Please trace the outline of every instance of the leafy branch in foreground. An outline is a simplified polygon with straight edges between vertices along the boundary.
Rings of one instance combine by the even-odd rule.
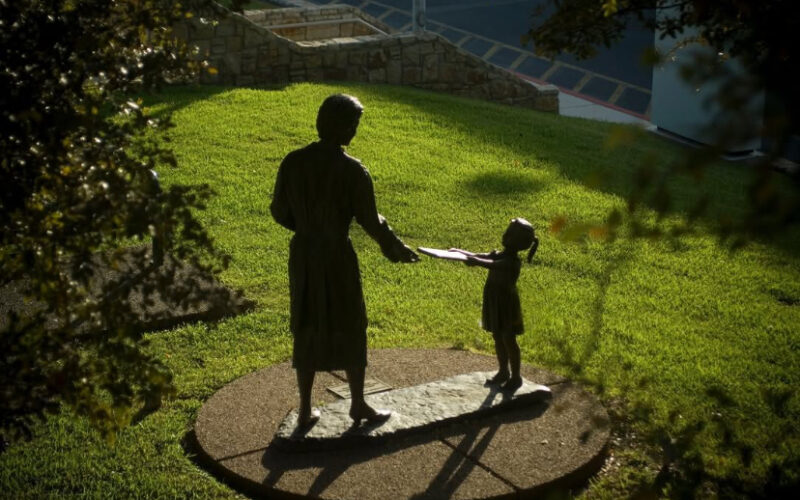
[[[710,145],[695,149],[687,148],[682,157],[663,168],[646,156],[634,171],[634,183],[624,206],[613,209],[602,223],[580,223],[557,217],[550,228],[566,240],[585,241],[590,238],[607,242],[610,258],[604,272],[604,281],[620,264],[614,257],[618,239],[625,245],[636,239],[666,239],[677,244],[682,236],[701,230],[700,218],[707,220],[724,245],[735,250],[756,239],[775,239],[800,221],[800,180],[774,168],[786,152],[789,139],[800,131],[800,106],[793,83],[784,73],[798,64],[798,51],[794,42],[800,23],[795,2],[788,0],[756,3],[733,0],[549,0],[534,12],[532,27],[522,38],[523,44],[532,43],[539,54],[551,57],[568,51],[583,59],[593,56],[599,46],[609,47],[621,39],[626,28],[637,23],[675,40],[691,35],[682,42],[677,42],[673,52],[686,49],[691,42],[708,48],[693,52],[680,69],[684,81],[697,88],[707,85],[718,90],[711,97],[718,111],[709,125]],[[781,496],[797,487],[797,458],[763,451],[782,449],[782,442],[767,442],[757,454],[736,416],[741,410],[721,387],[705,387],[705,395],[710,405],[720,409],[709,418],[686,421],[675,411],[665,420],[653,421],[656,405],[635,388],[649,384],[634,373],[625,373],[632,383],[617,419],[622,429],[634,428],[654,462],[652,478],[643,475],[634,495],[685,497],[722,495],[726,497]],[[699,187],[710,166],[718,162],[721,155],[754,136],[764,138],[764,154],[746,163],[752,174],[745,188],[744,207],[715,207],[715,186],[703,186],[690,195],[679,191],[686,182],[675,182],[680,178],[695,180]],[[594,313],[597,318],[586,353],[579,356],[562,346],[562,359],[573,376],[603,390],[604,381],[585,376],[582,363],[592,355],[601,335],[605,289],[602,284]],[[763,390],[762,401],[791,435],[791,421],[785,415],[788,402],[797,396],[795,389]],[[630,147],[638,136],[628,127],[615,130],[607,140],[609,148]],[[641,56],[644,63],[657,65],[672,55],[649,51]],[[763,116],[754,114],[754,100],[766,90],[767,98]],[[728,62],[733,58],[745,71],[740,71]]]
[[[584,59],[593,56],[599,46],[611,46],[622,38],[626,28],[635,23],[656,31],[663,37],[679,37],[692,29],[692,40],[713,50],[695,52],[681,68],[682,75],[688,84],[698,87],[709,85],[718,89],[712,97],[719,111],[709,127],[710,145],[701,149],[687,151],[683,158],[665,171],[656,172],[649,163],[641,165],[637,174],[637,189],[630,194],[628,209],[623,213],[636,221],[633,212],[645,203],[658,212],[660,224],[666,211],[674,209],[676,194],[670,188],[671,179],[680,175],[695,179],[702,178],[704,170],[724,153],[751,137],[763,137],[765,146],[764,155],[749,162],[753,176],[748,187],[749,206],[738,215],[724,214],[718,218],[717,228],[722,239],[732,247],[740,247],[753,238],[773,237],[800,220],[800,179],[787,179],[787,175],[774,169],[786,150],[789,139],[800,131],[800,106],[792,80],[786,77],[786,70],[798,65],[798,51],[793,41],[800,25],[794,1],[780,0],[755,4],[733,0],[715,1],[699,0],[550,0],[541,4],[533,14],[532,27],[522,38],[523,44],[532,43],[538,54],[551,57],[566,51]],[[706,214],[713,192],[700,196],[688,210],[690,220]],[[651,50],[641,56],[646,64],[657,65],[670,55]],[[763,117],[752,115],[759,107],[751,105],[766,88],[767,96]],[[641,228],[640,234],[650,237],[669,230],[657,224]],[[737,71],[726,62],[735,58],[745,71]],[[677,42],[675,50],[682,50],[684,44]]]
[[[226,262],[194,215],[213,194],[207,186],[172,186],[162,190],[155,173],[156,168],[176,165],[175,156],[157,137],[171,125],[169,117],[149,118],[134,96],[172,82],[191,78],[204,66],[186,46],[173,38],[171,28],[178,21],[198,14],[211,15],[219,10],[211,0],[0,0],[0,177],[0,290],[26,297],[22,304],[1,304],[0,327],[0,432],[12,436],[29,433],[31,422],[65,404],[109,435],[127,421],[130,408],[145,401],[152,406],[173,391],[171,375],[164,365],[151,356],[134,325],[134,312],[129,297],[135,290],[147,297],[156,287],[147,278],[157,273],[169,273],[170,266],[160,266],[162,258],[143,247],[127,252],[117,250],[121,243],[158,238],[157,253],[167,252],[210,272]],[[120,271],[111,279],[100,274],[109,269]],[[162,284],[171,276],[160,276]]]

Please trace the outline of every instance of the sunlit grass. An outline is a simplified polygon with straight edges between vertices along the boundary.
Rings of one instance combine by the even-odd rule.
[[[357,95],[367,107],[360,129],[348,152],[362,160],[374,178],[379,209],[410,246],[460,247],[483,252],[497,247],[509,218],[522,215],[535,225],[542,242],[534,263],[523,267],[519,285],[527,331],[520,339],[524,362],[588,380],[608,403],[619,398],[644,403],[653,413],[634,417],[634,426],[644,430],[656,424],[678,431],[685,422],[726,419],[738,439],[756,450],[750,470],[718,450],[718,435],[700,437],[700,451],[715,471],[763,479],[770,464],[799,457],[798,400],[792,396],[781,415],[769,409],[763,394],[796,387],[800,381],[800,305],[800,269],[797,251],[800,235],[795,229],[774,243],[756,242],[733,254],[720,247],[708,228],[713,221],[698,221],[699,233],[685,238],[677,248],[664,241],[566,242],[548,231],[551,221],[565,215],[571,223],[602,221],[611,208],[624,206],[634,167],[650,154],[663,166],[681,154],[677,147],[645,134],[620,150],[605,147],[612,126],[395,87],[303,84],[278,90],[174,89],[148,100],[152,112],[172,109],[177,126],[169,133],[180,167],[160,171],[165,183],[210,183],[218,194],[201,217],[217,242],[234,260],[221,279],[258,302],[255,312],[214,325],[197,324],[148,335],[153,351],[173,369],[178,389],[178,398],[124,433],[110,448],[81,422],[63,414],[37,429],[37,438],[0,455],[0,482],[6,490],[34,496],[73,493],[106,496],[231,496],[235,494],[190,462],[180,444],[204,400],[226,383],[242,375],[289,358],[287,257],[290,233],[273,222],[268,210],[278,162],[290,151],[315,140],[314,122],[317,108],[327,94],[343,91]],[[360,260],[369,317],[369,347],[460,347],[491,353],[491,338],[478,326],[484,270],[428,259],[414,265],[391,265],[359,227],[350,232]],[[710,169],[704,181],[716,195],[713,213],[738,212],[746,202],[744,167],[726,164]],[[679,223],[696,184],[677,185],[684,194],[667,218]],[[725,408],[707,394],[709,387],[727,395],[734,404]],[[620,485],[596,484],[597,494]],[[637,473],[623,470],[620,479]]]

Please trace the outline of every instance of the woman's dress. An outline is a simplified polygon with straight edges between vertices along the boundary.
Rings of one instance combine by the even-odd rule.
[[[367,365],[366,344],[367,320],[357,258],[348,235],[351,222],[354,218],[379,245],[387,258],[396,262],[404,245],[394,234],[383,217],[377,212],[372,181],[366,168],[356,159],[349,156],[338,146],[317,142],[288,154],[278,170],[270,211],[278,223],[295,232],[290,244],[289,261],[290,295],[290,329],[294,336],[293,363],[294,368],[321,371],[363,367]]]

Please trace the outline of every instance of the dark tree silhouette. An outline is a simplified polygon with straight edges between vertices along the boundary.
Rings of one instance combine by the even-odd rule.
[[[169,371],[147,351],[131,320],[133,314],[129,294],[136,290],[146,296],[145,279],[157,270],[164,251],[209,271],[225,261],[193,214],[212,195],[208,186],[160,188],[154,169],[177,162],[158,134],[170,126],[169,116],[154,118],[144,113],[136,96],[166,84],[193,78],[204,66],[189,49],[173,38],[171,28],[177,21],[195,16],[210,18],[221,10],[209,0],[1,0],[0,9],[0,287],[15,288],[32,302],[17,308],[3,303],[0,331],[0,439],[28,433],[32,420],[65,404],[108,434],[126,422],[129,409],[144,402],[154,405],[173,390]],[[143,248],[124,254],[128,273],[106,282],[98,278],[99,270],[122,266],[121,243],[149,239],[157,236],[156,253]],[[164,284],[171,276],[161,276]]]
[[[799,61],[796,34],[800,26],[800,10],[793,0],[754,2],[736,0],[547,0],[534,12],[531,30],[522,37],[523,43],[532,43],[539,54],[550,57],[568,51],[582,58],[591,57],[599,46],[609,46],[620,40],[630,22],[638,22],[668,37],[680,38],[689,28],[697,35],[688,40],[714,49],[698,54],[680,69],[683,77],[695,87],[713,83],[718,90],[713,97],[719,111],[711,131],[711,146],[686,150],[681,159],[665,169],[656,167],[652,159],[637,168],[626,208],[612,211],[603,224],[570,224],[561,217],[552,226],[566,239],[582,240],[586,234],[614,239],[626,227],[628,236],[653,238],[682,235],[695,229],[698,216],[713,217],[709,210],[714,198],[713,186],[685,207],[686,223],[666,227],[662,216],[676,208],[679,193],[672,191],[685,183],[673,182],[677,176],[702,177],[704,169],[746,137],[764,137],[765,155],[750,162],[752,177],[746,191],[747,206],[735,213],[717,213],[715,226],[724,244],[735,249],[755,238],[774,238],[800,221],[800,185],[797,176],[776,170],[776,164],[787,151],[787,141],[800,132],[800,107],[794,81],[788,76]],[[653,404],[646,399],[637,397],[637,388],[649,383],[623,365],[630,386],[622,391],[628,399],[615,411],[620,435],[635,427],[640,446],[656,457],[656,477],[639,485],[628,485],[632,496],[644,498],[662,496],[685,498],[700,496],[784,498],[797,489],[798,454],[785,451],[785,442],[767,441],[759,451],[752,447],[731,415],[743,409],[720,387],[705,387],[705,396],[726,413],[687,422],[675,410],[664,423],[652,424]],[[609,278],[626,260],[615,257],[628,252],[610,252],[599,283],[601,289],[591,315],[595,318],[585,352],[576,354],[568,346],[560,345],[564,365],[575,379],[586,381],[603,392],[603,380],[585,376],[583,369],[585,361],[598,347]],[[766,388],[760,396],[782,427],[782,439],[794,435],[786,407],[796,395],[795,389],[775,390]],[[704,458],[704,449],[722,461],[737,465],[721,476]],[[763,116],[753,117],[749,100],[766,89],[767,98]],[[658,65],[666,55],[652,51],[642,55],[645,62]],[[769,463],[769,471],[760,474],[751,467],[759,458]],[[734,57],[746,71],[732,71],[725,61]],[[625,142],[630,132],[622,131],[608,142]],[[658,215],[653,223],[641,206],[652,208]],[[669,16],[655,16],[656,8],[669,10]]]

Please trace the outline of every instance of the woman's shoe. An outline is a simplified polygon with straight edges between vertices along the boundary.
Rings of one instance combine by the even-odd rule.
[[[310,411],[309,415],[305,416],[298,416],[297,425],[297,429],[307,429],[313,426],[320,418],[320,411],[315,408]]]
[[[384,409],[376,410],[367,406],[368,410],[355,411],[351,409],[349,415],[354,422],[354,426],[360,426],[361,420],[365,420],[370,424],[386,422],[391,417],[392,411]]]
[[[497,372],[492,378],[486,379],[486,385],[496,385],[501,384],[507,381],[510,377],[509,373]]]
[[[502,390],[511,392],[515,391],[522,386],[522,378],[518,376],[519,377],[513,377],[508,379],[501,387]]]

